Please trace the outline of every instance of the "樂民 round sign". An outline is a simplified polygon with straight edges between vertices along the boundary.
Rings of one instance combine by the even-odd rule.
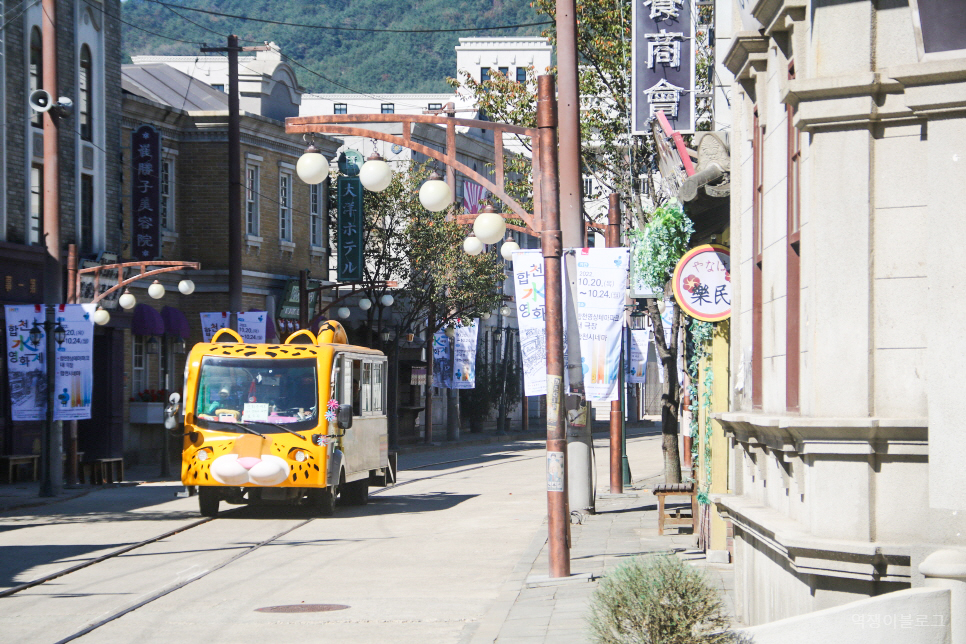
[[[702,321],[717,322],[728,318],[731,314],[732,291],[730,265],[730,252],[726,247],[708,244],[696,247],[684,255],[676,266],[672,280],[672,287],[675,298],[681,308],[689,315]]]

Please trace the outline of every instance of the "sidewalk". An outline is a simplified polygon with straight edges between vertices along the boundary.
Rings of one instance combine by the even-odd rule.
[[[664,536],[658,536],[656,499],[649,490],[664,479],[659,475],[636,477],[620,496],[600,492],[607,486],[606,469],[606,436],[595,433],[598,468],[598,491],[595,514],[580,516],[580,523],[571,522],[571,577],[564,580],[550,579],[546,523],[536,535],[505,584],[498,599],[478,624],[464,632],[460,644],[585,644],[590,641],[586,618],[592,595],[602,577],[629,558],[648,553],[675,553],[704,570],[721,591],[727,613],[734,616],[732,600],[734,577],[732,564],[710,564],[705,562],[704,553],[695,549],[696,536],[675,527],[666,528]],[[645,474],[654,470],[640,470]]]

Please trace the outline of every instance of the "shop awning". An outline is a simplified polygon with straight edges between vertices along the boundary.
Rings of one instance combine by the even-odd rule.
[[[179,309],[165,305],[160,311],[160,315],[163,321],[165,334],[177,337],[186,340],[190,337],[190,327],[187,318]]]
[[[135,306],[132,317],[131,328],[133,334],[142,336],[163,335],[165,332],[165,325],[161,315],[157,310],[148,305],[139,303]]]

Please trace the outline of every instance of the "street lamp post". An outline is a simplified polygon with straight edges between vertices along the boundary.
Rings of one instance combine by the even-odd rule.
[[[53,449],[54,443],[62,440],[54,431],[54,401],[53,397],[55,384],[55,343],[62,344],[65,339],[65,329],[54,320],[54,308],[49,306],[45,308],[45,320],[39,327],[36,322],[29,333],[33,346],[39,346],[42,339],[45,342],[46,392],[45,398],[46,414],[41,444],[41,464],[42,474],[39,496],[44,497],[55,497],[62,487],[62,478],[56,474],[60,473],[59,464],[61,449]]]

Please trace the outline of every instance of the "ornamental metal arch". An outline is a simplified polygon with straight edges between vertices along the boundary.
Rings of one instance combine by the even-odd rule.
[[[543,230],[538,216],[527,212],[519,203],[505,192],[503,133],[530,137],[532,144],[532,174],[534,178],[534,204],[540,204],[540,174],[538,168],[538,129],[478,120],[435,115],[371,114],[367,115],[321,115],[286,118],[286,133],[316,133],[355,136],[379,140],[404,147],[445,164],[448,173],[457,170],[486,188],[506,205],[515,216],[524,221],[525,229],[508,223],[508,227],[536,236]],[[494,154],[495,182],[456,159],[456,126],[487,130],[494,133]],[[442,152],[412,140],[412,126],[416,123],[443,125],[446,129],[446,151]],[[367,128],[356,124],[361,123],[385,123],[402,125],[402,136]],[[465,223],[464,216],[457,220]]]

